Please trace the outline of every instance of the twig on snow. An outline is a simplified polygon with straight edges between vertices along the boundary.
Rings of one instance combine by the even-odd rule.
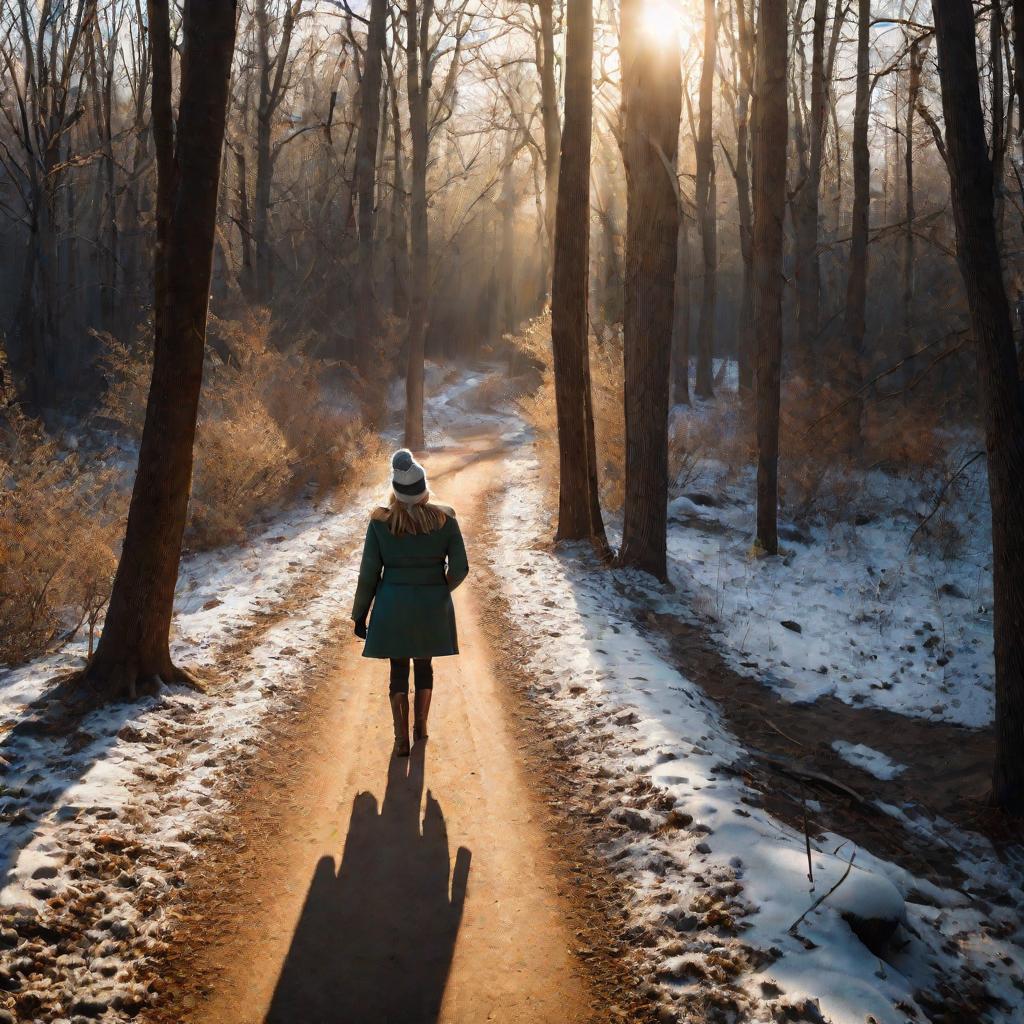
[[[803,920],[819,906],[827,900],[843,883],[849,875],[853,865],[856,855],[856,850],[854,850],[844,873],[837,883],[824,894],[815,901],[808,909],[804,911],[796,921],[789,927],[788,932],[794,935],[796,929]]]

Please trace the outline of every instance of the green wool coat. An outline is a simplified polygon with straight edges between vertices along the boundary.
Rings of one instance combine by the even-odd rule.
[[[468,575],[468,562],[462,535],[455,516],[452,512],[440,528],[427,534],[394,536],[385,522],[371,520],[366,535],[351,618],[357,622],[372,611],[362,656],[373,658],[423,658],[458,654],[456,623],[451,593]]]

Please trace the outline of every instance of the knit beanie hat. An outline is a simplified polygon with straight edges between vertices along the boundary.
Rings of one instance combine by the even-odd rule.
[[[427,490],[426,474],[422,466],[416,462],[410,450],[402,448],[395,452],[392,458],[393,477],[392,482],[393,491],[397,499],[403,503],[414,504],[418,502]]]

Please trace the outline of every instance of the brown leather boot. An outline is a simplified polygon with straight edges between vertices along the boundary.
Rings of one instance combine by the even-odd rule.
[[[421,689],[416,691],[415,698],[415,714],[413,735],[414,741],[424,740],[428,739],[427,722],[433,689]]]
[[[407,757],[410,753],[409,728],[409,702],[408,693],[391,694],[390,700],[393,717],[395,735],[394,756],[401,757]]]

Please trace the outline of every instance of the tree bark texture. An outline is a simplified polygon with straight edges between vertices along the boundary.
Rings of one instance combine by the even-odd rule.
[[[153,41],[153,125],[158,167],[157,246],[155,257],[154,364],[137,471],[130,505],[125,539],[101,639],[86,674],[87,683],[109,696],[134,696],[138,682],[148,684],[180,678],[169,654],[169,630],[191,483],[195,429],[202,378],[219,177],[236,21],[235,0],[192,1],[186,5],[178,126],[174,131],[171,104],[171,56],[167,0],[149,0],[150,31]]]
[[[980,94],[972,0],[943,0],[933,6],[958,259],[965,284],[976,348],[982,416],[985,428],[992,524],[993,556],[996,750],[992,794],[996,803],[1015,814],[1024,814],[1024,401],[1018,381],[1010,311],[1002,275],[994,211],[993,169],[988,153]]]
[[[753,131],[753,194],[754,198],[753,263],[756,360],[755,365],[755,424],[757,448],[756,539],[767,554],[777,554],[778,463],[782,330],[782,301],[783,283],[782,258],[785,205],[787,128],[787,19],[786,0],[761,0],[758,17],[758,48]]]
[[[815,0],[813,15],[810,115],[807,124],[808,137],[806,167],[793,209],[795,244],[795,272],[798,307],[798,316],[796,346],[798,361],[806,374],[817,364],[820,311],[820,263],[818,250],[819,204],[827,100],[825,74],[825,31],[828,7],[827,0]]]
[[[552,282],[552,343],[559,450],[559,510],[556,539],[594,539],[605,535],[597,501],[595,444],[591,404],[588,333],[588,302],[593,34],[592,0],[568,0],[564,124],[561,140]]]
[[[666,27],[666,37],[654,42],[641,30],[642,0],[623,0],[620,23],[620,48],[622,72],[623,147],[627,202],[624,308],[625,499],[620,564],[641,569],[664,581],[666,577],[666,546],[668,466],[668,415],[670,398],[674,295],[679,223],[676,169],[682,89],[679,50]]]
[[[858,23],[855,106],[852,146],[853,182],[853,206],[842,351],[839,360],[840,379],[850,401],[846,408],[847,439],[853,447],[860,445],[863,398],[859,393],[863,380],[863,362],[866,327],[866,311],[870,201],[870,156],[868,144],[870,89],[870,0],[858,0]]]

